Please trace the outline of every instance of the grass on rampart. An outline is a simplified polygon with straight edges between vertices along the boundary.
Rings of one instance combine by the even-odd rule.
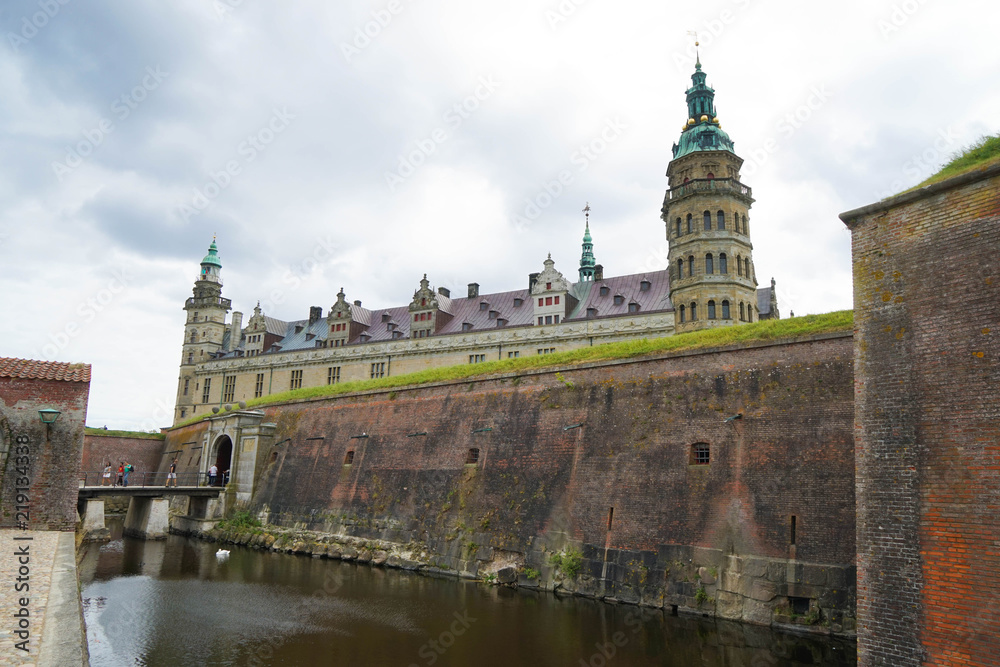
[[[972,144],[954,154],[951,160],[940,171],[911,189],[913,190],[945,180],[952,177],[984,167],[996,162],[1000,162],[1000,134],[991,136],[985,135],[981,137]]]
[[[848,310],[818,315],[812,315],[781,320],[769,320],[664,337],[611,343],[550,354],[507,359],[476,364],[467,364],[429,369],[404,375],[304,388],[270,395],[248,401],[247,408],[258,407],[312,398],[333,396],[368,390],[393,388],[473,378],[497,374],[567,366],[590,362],[626,359],[661,353],[719,347],[738,344],[768,341],[853,329],[853,311]],[[188,425],[213,415],[208,413],[179,422],[178,426]]]
[[[165,434],[139,431],[113,430],[107,430],[103,428],[88,427],[85,428],[85,435],[112,437],[119,437],[139,439],[161,440],[165,439]]]

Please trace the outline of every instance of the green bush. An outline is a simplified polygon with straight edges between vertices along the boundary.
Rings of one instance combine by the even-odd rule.
[[[566,576],[570,578],[575,578],[579,573],[582,566],[582,552],[571,548],[560,553],[552,553],[549,560],[551,566],[555,567]]]

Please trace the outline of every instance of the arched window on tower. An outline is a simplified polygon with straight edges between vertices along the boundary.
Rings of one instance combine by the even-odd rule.
[[[747,309],[747,321],[749,322],[753,322],[753,306],[748,304]]]
[[[749,258],[744,258],[744,273],[747,278],[752,278],[751,274],[750,263]]]
[[[719,258],[719,270],[720,274],[728,274],[728,268],[727,255],[724,253],[720,253]]]
[[[726,230],[725,219],[725,215],[724,211],[720,210],[717,213],[717,230]]]
[[[196,332],[194,331],[192,331],[190,335],[190,339],[189,341],[190,343],[194,343],[196,339]]]
[[[714,262],[712,253],[707,253],[705,257],[705,271],[706,275],[710,275],[714,273]]]
[[[681,258],[682,259],[678,259],[677,274],[677,278],[680,279],[683,277],[684,260]]]
[[[693,301],[690,305],[690,317],[691,321],[697,321],[697,303]]]
[[[722,319],[727,319],[725,320],[731,319],[730,310],[730,304],[728,300],[724,300],[722,303]]]
[[[743,267],[742,260],[741,256],[737,256],[736,260],[738,273],[738,277],[743,275]]]
[[[747,235],[749,234],[748,229],[747,219],[746,215],[742,215],[743,228],[743,232],[746,236]]]
[[[694,259],[693,255],[688,257],[688,277],[693,277],[694,273]]]
[[[711,212],[706,210],[703,214],[703,223],[704,231],[710,231],[712,228],[712,219]]]
[[[187,362],[188,364],[192,364],[193,362],[193,352],[189,352]]]
[[[693,218],[692,214],[689,213],[687,216],[686,223],[686,227],[687,233],[692,233],[692,222]]]
[[[708,300],[708,313],[707,315],[708,319],[716,319],[716,304],[714,300]]]
[[[678,237],[682,235],[682,221],[680,217],[679,216],[676,220],[676,234],[674,234]]]
[[[680,322],[683,323],[685,322],[685,305],[680,305],[679,310]]]
[[[714,173],[710,172],[707,174],[707,178],[708,180],[712,180],[715,178]]]
[[[740,321],[745,321],[745,310],[744,303],[740,301],[739,308],[739,313],[740,313],[739,317]]]

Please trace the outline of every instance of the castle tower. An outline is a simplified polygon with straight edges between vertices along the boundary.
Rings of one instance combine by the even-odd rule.
[[[714,89],[706,85],[706,74],[702,71],[699,57],[692,78],[693,85],[686,91],[688,115],[678,143],[673,146],[673,158],[667,169],[668,185],[661,216],[666,225],[670,266],[670,296],[675,312],[675,325],[677,333],[758,320],[756,284],[747,216],[753,201],[751,189],[739,181],[742,159],[735,154],[733,142],[721,128],[714,104]]]
[[[586,215],[586,222],[585,233],[583,238],[582,249],[579,271],[579,278],[580,282],[591,281],[595,280],[595,273],[596,261],[593,252],[593,243],[589,228],[589,214],[590,208],[588,202],[583,210]]]
[[[222,349],[226,325],[226,316],[231,307],[231,301],[222,297],[221,265],[214,237],[207,254],[201,262],[201,271],[195,282],[192,296],[186,300],[183,310],[187,311],[174,422],[178,422],[197,413],[199,404],[211,403],[212,399],[203,400],[207,393],[213,397],[221,395],[222,387],[201,386],[195,378],[197,365]],[[239,331],[234,331],[231,335],[239,336]]]

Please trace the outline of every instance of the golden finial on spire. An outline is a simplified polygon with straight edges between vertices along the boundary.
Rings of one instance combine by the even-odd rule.
[[[589,202],[586,202],[585,207],[583,210],[585,213],[587,225],[589,226],[589,213],[591,209],[589,205]]]
[[[696,48],[696,69],[701,69],[699,47],[700,43],[698,37],[698,33],[695,31],[690,31],[690,30],[686,33],[690,36],[694,37],[694,44]]]

